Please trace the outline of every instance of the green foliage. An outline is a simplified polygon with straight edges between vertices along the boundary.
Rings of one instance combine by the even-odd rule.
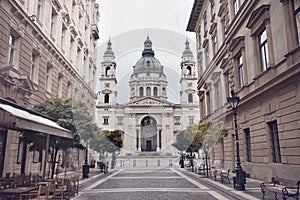
[[[180,133],[176,135],[176,143],[173,143],[172,146],[173,146],[179,150],[180,151],[184,151],[188,149],[188,148],[191,144],[191,142],[184,136],[184,132],[180,132]]]
[[[203,143],[206,143],[206,145],[213,146],[215,143],[220,142],[228,135],[228,128],[224,127],[222,122],[220,121],[213,121],[210,119],[208,119],[203,121],[198,124],[194,124],[187,127],[187,129],[182,133],[184,134],[180,133],[177,135],[177,142],[172,145],[181,151],[185,150],[190,152],[197,151],[202,147]],[[188,146],[186,145],[189,144]]]
[[[89,146],[96,151],[100,152],[104,152],[106,151],[112,153],[118,151],[119,151],[123,144],[122,139],[124,132],[120,130],[116,130],[112,131],[105,130],[101,133],[96,135],[94,139],[90,141]]]

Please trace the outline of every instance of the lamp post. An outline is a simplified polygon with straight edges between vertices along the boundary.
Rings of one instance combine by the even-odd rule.
[[[85,162],[82,168],[83,178],[89,178],[89,177],[88,173],[89,175],[89,171],[88,156],[88,140],[87,143],[85,151]]]
[[[203,148],[205,155],[205,166],[204,170],[206,170],[206,175],[208,179],[209,176],[208,172],[209,168],[208,165],[208,161],[209,157],[208,159],[209,148],[209,144],[206,142],[203,143]],[[204,172],[205,174],[205,171]]]
[[[245,190],[245,185],[246,181],[245,170],[244,172],[241,166],[239,150],[239,140],[238,136],[237,119],[236,120],[237,114],[237,109],[240,98],[237,96],[236,95],[234,91],[232,89],[231,93],[231,97],[229,97],[227,98],[227,102],[231,105],[233,114],[234,126],[235,139],[236,149],[236,167],[235,169],[236,177],[234,177],[234,189],[239,190]]]

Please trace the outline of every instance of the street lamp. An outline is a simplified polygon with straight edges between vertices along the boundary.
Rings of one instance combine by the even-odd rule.
[[[86,146],[85,153],[85,162],[82,169],[83,177],[84,178],[89,178],[89,177],[88,173],[89,175],[89,171],[88,156],[88,141]]]
[[[209,168],[208,165],[208,161],[209,157],[208,159],[209,148],[209,144],[206,142],[204,142],[203,145],[203,150],[205,154],[205,159],[204,157],[205,161],[205,165],[204,172],[205,175],[205,169],[206,171],[206,175],[208,179],[209,176],[208,172]]]
[[[246,181],[245,170],[244,172],[241,166],[239,150],[239,140],[238,136],[237,119],[236,120],[237,114],[237,109],[240,98],[237,96],[236,95],[234,91],[232,89],[231,93],[231,97],[229,97],[227,98],[227,102],[231,105],[233,114],[234,126],[235,139],[236,147],[236,170],[235,168],[236,177],[234,177],[234,189],[239,190],[245,190],[245,185]]]

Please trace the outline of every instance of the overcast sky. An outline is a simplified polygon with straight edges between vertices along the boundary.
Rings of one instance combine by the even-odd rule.
[[[103,54],[106,48],[106,44],[109,37],[111,38],[112,46],[115,54],[117,65],[118,92],[118,103],[124,103],[128,101],[129,93],[128,81],[132,72],[132,68],[140,57],[145,44],[143,44],[148,34],[153,44],[153,49],[155,52],[155,57],[160,61],[163,66],[169,82],[168,87],[169,102],[179,103],[179,94],[180,64],[182,53],[184,50],[186,37],[188,37],[195,57],[195,37],[194,33],[186,32],[186,29],[194,0],[99,0],[100,14],[100,22],[99,26],[100,34],[100,38],[97,49],[97,65],[99,68],[102,60]]]

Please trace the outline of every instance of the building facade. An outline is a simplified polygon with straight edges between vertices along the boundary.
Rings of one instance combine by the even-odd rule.
[[[185,44],[185,49],[182,55],[180,84],[181,84],[180,96],[181,96],[180,104],[176,104],[168,101],[167,94],[168,81],[164,69],[159,60],[155,58],[155,53],[152,48],[152,42],[148,36],[144,43],[144,49],[142,53],[142,57],[136,62],[129,80],[130,96],[128,103],[120,104],[117,103],[117,79],[116,75],[117,65],[110,41],[110,39],[107,44],[107,49],[104,53],[103,60],[101,64],[100,88],[97,106],[98,125],[104,130],[120,130],[124,131],[123,142],[123,147],[121,153],[122,156],[131,155],[141,152],[157,152],[162,155],[174,155],[176,152],[172,145],[175,141],[176,135],[180,131],[185,130],[187,125],[197,123],[199,119],[197,91],[196,90],[197,84],[196,67],[193,58],[193,54],[190,49],[188,39]]]
[[[188,24],[187,30],[196,33],[197,47],[197,57],[199,77],[198,84],[201,120],[208,118],[224,120],[226,126],[233,127],[231,108],[226,100],[230,95],[230,91],[234,90],[240,99],[237,111],[237,118],[239,141],[235,141],[234,131],[225,138],[223,142],[216,145],[211,149],[211,164],[217,167],[222,167],[231,169],[235,168],[236,157],[235,142],[239,142],[241,160],[243,169],[253,177],[268,180],[273,176],[285,177],[293,179],[300,176],[300,131],[298,122],[300,118],[300,106],[299,101],[300,97],[299,36],[299,14],[300,2],[296,0],[253,0],[249,1],[243,0],[195,0]]]
[[[91,111],[91,113],[95,113],[95,84],[96,66],[94,56],[94,51],[96,42],[99,38],[98,24],[99,18],[99,14],[98,5],[95,0],[66,1],[62,0],[12,0],[8,1],[0,1],[0,27],[0,97],[19,106],[18,109],[30,109],[34,106],[45,101],[47,99],[56,97],[63,98],[70,98],[83,101]],[[20,133],[24,129],[16,129],[0,124],[1,128],[0,141],[0,176],[6,172],[17,173],[38,172],[42,169],[40,159],[33,161],[32,157],[34,153],[25,148],[26,163],[20,163],[17,158],[20,154]],[[24,127],[30,130],[35,127]],[[4,118],[9,116],[5,115]]]

